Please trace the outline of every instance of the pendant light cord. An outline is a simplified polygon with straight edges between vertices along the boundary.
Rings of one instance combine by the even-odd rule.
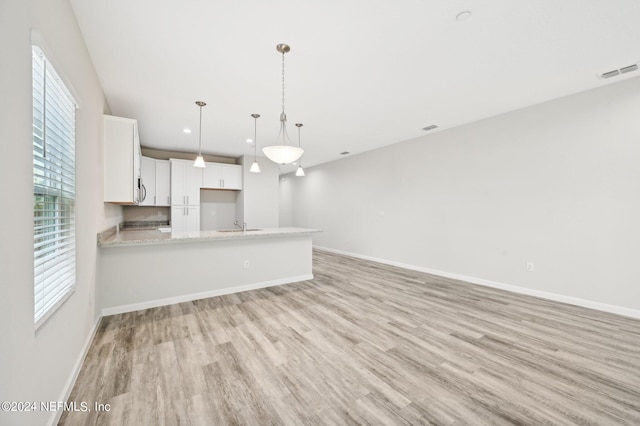
[[[285,111],[285,54],[283,51],[282,56],[282,112],[284,115]]]
[[[257,118],[259,117],[254,117],[254,162],[258,161],[257,160]]]
[[[202,127],[202,105],[200,105],[200,110],[199,129],[199,154],[201,157],[201,137],[202,131],[201,133]]]
[[[281,121],[282,145],[286,145],[286,124],[285,101],[285,53],[283,50],[282,55],[282,111],[280,119]]]

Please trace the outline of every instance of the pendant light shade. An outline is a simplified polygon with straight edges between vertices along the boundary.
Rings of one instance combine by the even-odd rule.
[[[274,162],[282,165],[291,163],[295,161],[302,156],[304,151],[300,148],[295,147],[286,145],[281,145],[277,146],[270,146],[263,148],[263,152],[270,160]]]
[[[203,156],[202,155],[198,155],[195,160],[194,164],[194,168],[195,167],[205,168],[206,167]]]
[[[254,137],[253,142],[254,140],[254,161],[251,166],[249,171],[252,173],[260,173],[260,167],[258,162],[257,161],[257,153],[256,155],[257,147],[257,119],[261,116],[258,114],[251,114],[251,115],[254,119]]]
[[[263,153],[272,161],[282,165],[291,163],[297,160],[304,152],[301,148],[293,146],[291,143],[287,144],[288,135],[286,129],[285,96],[285,59],[285,53],[290,52],[290,46],[283,44],[278,44],[276,47],[277,51],[282,54],[282,111],[280,115],[280,131],[278,137],[278,142],[282,142],[275,145],[263,148]]]
[[[301,165],[299,165],[297,170],[296,171],[295,175],[299,177],[304,177],[305,175],[304,169],[303,169]]]
[[[196,105],[198,105],[200,110],[199,131],[199,151],[194,163],[194,167],[204,168],[206,167],[203,156],[202,157],[201,150],[201,145],[202,123],[202,107],[206,106],[206,103],[202,101],[195,101]]]

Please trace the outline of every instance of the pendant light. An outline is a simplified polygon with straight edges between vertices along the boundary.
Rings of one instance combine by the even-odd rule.
[[[252,173],[260,173],[260,167],[257,161],[257,157],[256,153],[257,147],[257,119],[261,116],[258,114],[251,114],[251,115],[254,119],[254,161],[251,166],[249,171]]]
[[[206,167],[205,164],[201,151],[201,137],[202,131],[201,133],[202,127],[202,107],[206,106],[206,103],[202,101],[196,101],[195,103],[199,106],[200,110],[199,136],[199,148],[198,155],[195,160],[194,164],[194,168],[195,167],[203,168]]]
[[[299,177],[303,177],[306,175],[302,166],[302,161],[300,161],[297,169],[295,175]],[[296,123],[295,125],[298,129],[298,145],[300,148],[300,128],[304,125],[301,123]]]
[[[282,111],[280,115],[280,129],[278,137],[278,143],[282,137],[281,144],[270,146],[263,148],[263,153],[272,161],[282,165],[291,163],[297,160],[304,152],[301,148],[293,146],[290,142],[287,146],[288,135],[286,129],[285,96],[285,74],[284,61],[285,53],[290,52],[290,47],[286,44],[278,44],[276,48],[278,52],[282,53]]]

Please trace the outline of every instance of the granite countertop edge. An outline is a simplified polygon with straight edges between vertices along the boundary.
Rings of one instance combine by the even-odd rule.
[[[157,230],[130,230],[118,231],[117,226],[98,234],[97,243],[98,247],[115,247],[149,245],[194,242],[219,241],[296,236],[309,235],[322,232],[321,230],[315,229],[290,227],[276,228],[265,228],[257,231],[233,232],[207,231],[201,231],[190,233],[163,233]]]

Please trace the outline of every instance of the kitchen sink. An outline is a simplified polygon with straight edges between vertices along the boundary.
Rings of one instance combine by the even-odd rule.
[[[221,229],[216,232],[243,232],[243,230],[241,229]],[[260,231],[263,229],[246,229],[246,231]]]

